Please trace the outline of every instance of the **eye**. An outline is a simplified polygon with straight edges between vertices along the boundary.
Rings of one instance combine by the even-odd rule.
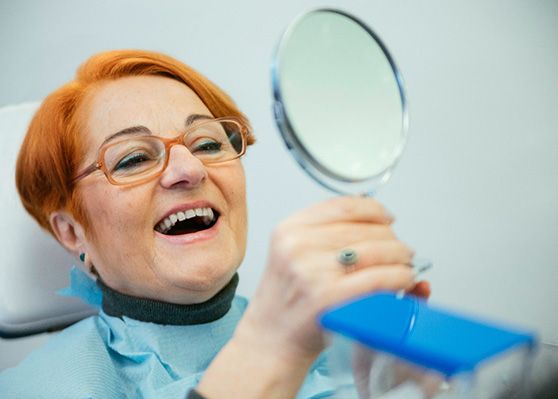
[[[199,153],[213,153],[220,152],[222,149],[222,143],[211,139],[204,139],[206,140],[201,140],[196,143],[195,144],[192,149],[192,154]]]
[[[141,163],[154,160],[151,156],[145,153],[141,152],[136,152],[131,154],[127,155],[118,162],[114,168],[114,170],[121,170],[130,169],[139,166]]]

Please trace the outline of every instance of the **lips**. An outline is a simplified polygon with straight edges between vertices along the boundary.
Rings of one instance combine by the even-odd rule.
[[[209,206],[184,206],[172,210],[155,225],[154,230],[164,235],[170,236],[183,235],[195,233],[209,229],[216,224],[220,215],[218,211]]]

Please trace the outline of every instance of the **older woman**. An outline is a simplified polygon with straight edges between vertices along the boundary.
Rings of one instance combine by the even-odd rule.
[[[325,342],[315,320],[318,313],[334,303],[375,290],[412,290],[425,296],[429,286],[416,283],[410,265],[413,252],[398,240],[391,229],[392,217],[375,201],[363,198],[339,198],[321,203],[295,214],[278,226],[272,238],[264,276],[251,304],[234,294],[246,244],[246,218],[245,177],[240,157],[254,140],[246,118],[220,89],[193,70],[169,56],[145,51],[114,51],[96,55],[81,66],[75,79],[48,96],[35,116],[20,151],[17,167],[17,184],[25,209],[62,245],[82,261],[83,269],[96,279],[96,285],[76,272],[73,277],[73,292],[88,298],[103,297],[100,313],[64,330],[15,368],[0,374],[1,397],[65,398],[184,397],[196,386],[197,394],[212,398],[326,397],[331,394],[324,355]],[[359,260],[349,274],[335,257],[343,247],[358,251]]]

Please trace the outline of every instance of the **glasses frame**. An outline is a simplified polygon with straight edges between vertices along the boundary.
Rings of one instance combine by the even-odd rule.
[[[239,117],[221,117],[220,118],[208,119],[201,122],[196,122],[187,128],[184,132],[173,138],[167,138],[151,135],[137,136],[140,137],[148,137],[160,140],[165,145],[165,157],[163,166],[159,172],[141,179],[130,182],[118,182],[113,179],[104,162],[104,157],[107,150],[113,146],[129,140],[128,138],[104,144],[100,147],[97,153],[97,160],[86,167],[72,180],[74,184],[98,170],[102,171],[107,179],[111,184],[119,186],[136,185],[144,183],[160,176],[167,168],[170,156],[170,151],[173,146],[179,144],[186,146],[184,142],[187,135],[204,125],[216,122],[232,122],[238,124],[240,128],[240,133],[242,137],[242,150],[233,158],[222,161],[210,162],[206,164],[214,164],[227,162],[239,158],[244,155],[246,151],[249,131],[247,127]]]

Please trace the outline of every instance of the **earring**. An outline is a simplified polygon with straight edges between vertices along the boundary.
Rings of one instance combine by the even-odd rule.
[[[91,265],[89,269],[90,273],[98,277],[99,275],[94,266],[95,265]],[[81,262],[85,262],[86,253],[80,253],[79,256],[79,260],[80,258]]]

